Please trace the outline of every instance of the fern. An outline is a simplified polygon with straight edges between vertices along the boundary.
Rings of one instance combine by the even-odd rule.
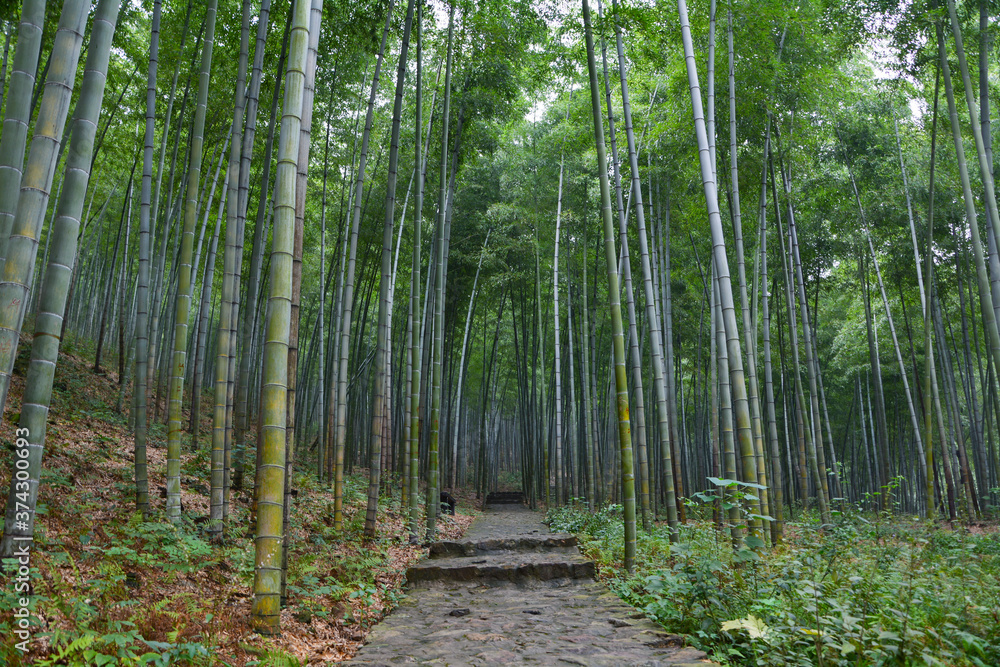
[[[70,642],[61,649],[53,656],[46,660],[40,660],[36,663],[37,667],[51,667],[65,660],[72,655],[77,654],[85,650],[95,643],[99,638],[97,634],[89,632],[78,637]]]
[[[170,618],[173,622],[176,628],[174,632],[168,633],[168,638],[171,643],[176,643],[178,634],[185,628],[184,615],[180,613],[165,608],[174,601],[187,597],[191,597],[194,595],[186,592],[171,596],[158,601],[150,606],[145,612],[141,613],[141,617],[143,621],[157,615],[162,615]]]

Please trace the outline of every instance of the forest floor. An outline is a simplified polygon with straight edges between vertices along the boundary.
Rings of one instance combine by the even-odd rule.
[[[203,418],[198,450],[186,435],[182,455],[182,522],[175,526],[165,520],[160,490],[165,485],[165,431],[162,423],[151,426],[148,451],[151,516],[145,522],[135,509],[133,439],[126,412],[117,411],[119,387],[113,359],[106,359],[104,373],[93,373],[93,354],[69,341],[57,366],[31,562],[33,627],[27,655],[16,649],[12,613],[18,598],[11,578],[0,578],[0,665],[210,665],[295,667],[347,660],[357,652],[373,625],[397,604],[407,566],[427,556],[427,548],[408,546],[398,492],[382,499],[376,540],[362,539],[368,471],[357,469],[345,480],[343,532],[333,528],[333,494],[311,474],[295,474],[296,501],[292,512],[287,605],[282,613],[282,635],[265,639],[250,630],[254,552],[253,537],[249,532],[250,493],[234,492],[224,544],[212,545],[200,526],[208,514],[210,414]],[[23,338],[0,435],[0,488],[8,488],[14,437],[30,343]],[[441,518],[439,533],[443,539],[459,538],[477,515],[474,497],[458,494],[458,514]]]

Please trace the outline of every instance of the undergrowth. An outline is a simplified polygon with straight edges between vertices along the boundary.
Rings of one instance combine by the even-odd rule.
[[[233,661],[234,606],[248,607],[254,574],[252,534],[247,535],[248,512],[236,506],[224,544],[211,544],[202,527],[187,518],[176,526],[157,514],[144,521],[139,512],[85,530],[73,540],[53,539],[40,534],[33,552],[32,653],[27,659],[14,647],[13,619],[0,616],[0,664],[71,665],[254,665],[279,667],[306,664],[280,649],[236,641],[240,659]],[[292,514],[292,528],[311,536],[289,559],[288,607],[299,622],[318,620],[367,628],[397,601],[398,588],[389,576],[400,567],[385,538],[356,553],[342,548],[360,542],[363,512],[352,512],[341,533],[322,517],[333,516],[332,495],[319,492],[315,477],[298,477],[301,511]],[[345,481],[345,505],[358,504],[368,479],[350,475]],[[0,609],[18,607],[13,585],[0,587]],[[384,512],[398,511],[398,499],[389,499]]]
[[[369,628],[395,606],[409,564],[427,553],[423,548],[409,546],[398,494],[399,479],[384,474],[385,492],[379,503],[377,539],[362,536],[368,481],[365,469],[345,476],[343,529],[334,528],[334,494],[312,474],[296,474],[294,508],[290,515],[287,599],[282,616],[282,636],[265,639],[249,630],[254,573],[254,540],[248,491],[232,491],[225,537],[218,545],[207,536],[209,449],[194,447],[186,435],[182,455],[182,520],[178,523],[167,522],[159,493],[164,482],[166,433],[158,421],[151,425],[148,449],[152,513],[145,519],[135,510],[133,442],[126,418],[114,409],[119,387],[113,374],[95,375],[85,359],[64,352],[57,368],[30,566],[30,640],[27,654],[18,649],[14,614],[24,593],[16,591],[10,569],[18,562],[9,558],[0,577],[0,666],[161,666],[298,667],[347,660],[360,647]],[[444,538],[457,538],[473,519],[465,502],[458,517],[441,517],[440,530]],[[23,381],[15,375],[5,421],[15,423]],[[5,488],[13,447],[0,439],[0,488]],[[201,428],[202,445],[211,429],[211,418],[206,415]]]
[[[898,518],[867,515],[849,507],[840,512],[834,525],[820,531],[817,523],[786,524],[786,540],[776,548],[734,551],[727,535],[707,520],[691,520],[681,528],[679,544],[670,544],[666,524],[658,524],[650,534],[638,534],[635,574],[627,575],[622,566],[624,530],[620,505],[611,505],[593,512],[566,507],[548,512],[551,529],[577,533],[587,554],[598,561],[603,579],[617,594],[671,632],[683,635],[718,662],[731,665],[899,665],[996,666],[1000,658],[1000,533],[977,533]]]

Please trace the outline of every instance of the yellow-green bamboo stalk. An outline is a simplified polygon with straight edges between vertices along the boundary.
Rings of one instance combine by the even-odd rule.
[[[755,345],[755,327],[751,319],[748,300],[740,198],[738,166],[736,98],[735,87],[735,67],[732,13],[731,8],[727,13],[727,37],[729,72],[728,76],[729,86],[730,171],[731,203],[733,228],[737,259],[741,309],[747,358],[747,374],[751,420],[755,461],[759,483],[766,486],[768,481],[764,461],[764,449],[757,375],[757,365]],[[759,493],[762,514],[769,515],[768,496],[766,490]]]
[[[769,116],[765,136],[764,165],[762,169],[761,200],[759,215],[761,275],[761,289],[762,338],[764,359],[764,380],[768,427],[768,438],[771,460],[771,483],[774,494],[772,511],[774,520],[771,525],[772,543],[777,544],[783,538],[784,524],[784,504],[781,459],[777,429],[772,371],[770,333],[770,316],[768,280],[766,211],[767,189],[767,161],[770,151],[771,119]]]
[[[390,409],[387,394],[388,383],[387,379],[388,371],[391,311],[390,283],[392,276],[391,268],[392,237],[396,196],[397,172],[403,94],[410,35],[414,12],[414,0],[409,0],[405,19],[398,64],[391,132],[385,215],[384,219],[379,294],[377,341],[376,345],[375,376],[373,387],[372,438],[368,495],[364,532],[367,537],[375,537],[383,444],[383,435],[390,425]]]
[[[671,427],[669,423],[667,383],[663,355],[663,338],[656,297],[653,288],[643,201],[638,165],[637,148],[634,134],[627,79],[626,63],[621,28],[617,19],[618,1],[614,0],[616,41],[624,118],[630,168],[632,175],[632,191],[635,198],[635,205],[646,311],[646,319],[649,335],[654,385],[656,394],[658,427],[657,434],[660,444],[664,469],[663,479],[671,541],[678,541],[678,520],[671,451]]]
[[[46,211],[61,141],[74,85],[89,5],[82,0],[66,0],[52,48],[51,62],[31,144],[7,246],[7,255],[0,274],[0,321],[0,410],[5,405],[22,325],[32,281],[40,234]]]
[[[940,68],[936,75],[931,140],[931,153],[929,175],[928,211],[927,222],[927,248],[925,256],[925,279],[920,283],[924,324],[925,364],[923,382],[923,397],[925,448],[923,455],[926,461],[925,470],[926,518],[932,521],[935,516],[933,437],[933,415],[931,411],[932,384],[934,380],[934,367],[932,337],[931,306],[928,292],[932,283],[933,229],[935,181],[936,133],[939,106]],[[921,270],[919,258],[916,254],[916,235],[911,223],[918,277]]]
[[[436,260],[436,292],[431,363],[432,367],[431,407],[430,414],[431,424],[428,450],[429,458],[427,493],[427,542],[433,541],[436,534],[436,518],[439,511],[439,444],[442,377],[445,280],[446,276],[445,266],[447,247],[445,228],[448,204],[448,186],[447,171],[449,114],[451,94],[455,3],[450,3],[442,121],[442,127],[440,179],[440,190],[437,229],[438,250]]]
[[[273,635],[280,632],[280,601],[285,467],[288,367],[288,346],[291,314],[293,253],[294,247],[297,161],[299,150],[301,116],[306,76],[305,69],[309,44],[311,0],[294,1],[274,195],[274,220],[270,272],[270,291],[265,324],[264,363],[261,393],[261,466],[258,472],[260,483],[257,489],[258,518],[256,527],[254,597],[251,614],[253,628],[262,634]]]
[[[419,467],[420,399],[421,364],[421,348],[416,323],[420,321],[420,290],[421,236],[423,197],[423,177],[421,168],[422,74],[422,4],[417,6],[416,27],[416,56],[414,157],[416,186],[414,212],[411,271],[410,315],[408,320],[410,345],[409,352],[411,375],[409,382],[410,429],[407,435],[406,454],[409,458],[408,500],[409,504],[409,543],[416,544],[418,540],[419,512],[418,475]]]
[[[264,215],[267,206],[261,206],[258,211],[250,262],[246,301],[247,307],[242,319],[240,335],[244,352],[241,356],[238,369],[234,405],[233,461],[232,488],[242,489],[246,464],[245,451],[245,435],[248,427],[247,408],[249,394],[251,357],[250,350],[255,333],[256,307],[260,286],[261,261],[263,253]],[[244,230],[248,206],[250,170],[256,127],[263,61],[270,11],[270,0],[262,0],[258,20],[255,52],[246,104],[247,121],[242,138],[243,143],[238,190],[237,224]],[[261,176],[265,191],[269,179],[271,139],[266,143],[264,165]],[[272,107],[271,114],[276,113],[277,103]],[[282,60],[279,71],[284,70]]]
[[[32,92],[34,88],[46,9],[46,0],[24,0],[7,95],[5,101],[5,114],[0,142],[0,266],[6,256],[7,244],[16,210],[25,152]]]
[[[617,413],[621,464],[622,494],[625,527],[624,546],[624,565],[629,574],[634,570],[636,543],[636,518],[635,485],[629,415],[628,386],[625,367],[625,348],[616,253],[614,243],[614,230],[606,150],[604,142],[602,114],[591,24],[591,15],[588,0],[582,1],[595,138],[600,182],[607,268],[609,284],[608,288],[612,333],[615,386],[617,397]]]
[[[156,84],[159,54],[159,38],[162,1],[155,0],[151,28],[150,55],[147,82],[143,167],[140,202],[139,245],[139,258],[137,292],[137,313],[135,330],[136,364],[133,395],[135,415],[135,475],[137,508],[145,517],[149,512],[148,483],[146,450],[147,434],[147,377],[149,362],[149,308],[151,213],[153,150],[155,131]]]
[[[723,322],[725,330],[733,404],[733,414],[743,466],[743,482],[757,483],[757,471],[748,399],[743,367],[743,361],[724,234],[719,207],[715,170],[704,116],[688,16],[686,0],[678,0],[683,45],[699,153],[700,165],[713,246],[713,253],[718,279]],[[759,515],[760,506],[759,501],[751,501],[751,513]],[[752,519],[751,529],[759,533],[760,519]]]
[[[320,34],[323,0],[311,0],[309,34],[300,118],[300,132],[296,170],[295,224],[293,242],[292,285],[287,373],[286,450],[286,465],[282,523],[285,528],[282,541],[281,603],[285,604],[287,596],[288,553],[291,533],[287,530],[292,502],[292,477],[296,456],[296,400],[298,369],[300,313],[305,204],[311,143],[311,130],[318,43]],[[237,270],[236,279],[238,286],[239,274]]]
[[[354,199],[350,237],[350,248],[343,294],[343,313],[341,318],[340,347],[338,373],[334,494],[334,524],[336,531],[343,528],[343,474],[347,432],[347,405],[348,367],[355,281],[357,241],[360,229],[369,142],[374,118],[374,107],[378,91],[379,77],[393,12],[394,0],[390,0],[373,76],[361,146],[361,150],[354,188]]]
[[[242,251],[239,240],[244,218],[238,218],[239,198],[238,190],[240,171],[242,114],[245,103],[245,85],[248,57],[250,3],[244,0],[242,10],[242,22],[240,50],[235,87],[234,113],[228,141],[230,151],[227,174],[225,250],[223,260],[223,281],[216,354],[212,440],[211,449],[211,495],[209,533],[218,536],[223,530],[225,498],[227,417],[230,358],[235,351],[232,342],[232,331],[235,312],[237,257]],[[196,382],[193,391],[200,396],[201,384]],[[206,278],[206,283],[211,291],[211,281]],[[193,424],[196,434],[199,425]]]
[[[217,0],[209,0],[206,10],[206,22],[194,122],[190,137],[190,153],[185,205],[175,303],[175,317],[168,402],[166,492],[167,490],[166,515],[172,521],[179,521],[181,508],[180,483],[180,463],[182,424],[182,402],[188,342],[188,330],[192,285],[192,260],[200,178],[205,120],[217,11]]]
[[[642,372],[642,355],[640,351],[627,227],[626,212],[627,207],[623,201],[622,185],[615,119],[612,107],[611,85],[606,52],[606,42],[602,37],[601,43],[606,103],[608,110],[608,138],[610,146],[620,249],[619,262],[620,278],[624,292],[628,332],[628,351],[631,374],[630,378],[634,403],[632,407],[635,427],[634,432],[634,450],[638,471],[638,501],[644,531],[649,532],[651,527],[648,463],[646,452],[646,430],[645,405]],[[603,22],[602,2],[598,0],[598,20]]]
[[[716,344],[718,375],[719,422],[720,448],[723,462],[724,478],[728,480],[738,480],[736,456],[733,429],[733,415],[732,396],[729,371],[728,347],[726,343],[718,277],[713,257],[711,273],[712,307],[715,315],[713,319]],[[728,520],[733,548],[738,550],[743,544],[743,534],[740,509],[738,502],[729,501]],[[726,495],[731,495],[731,488],[718,489]]]
[[[12,555],[15,542],[30,541],[32,537],[49,407],[69,286],[76,258],[79,227],[88,185],[95,132],[101,109],[111,44],[119,7],[119,0],[102,0],[95,15],[81,93],[74,115],[72,138],[67,156],[66,172],[51,230],[52,249],[40,291],[39,304],[17,435],[26,439],[27,479],[21,479],[20,468],[14,467],[7,504],[3,540],[0,550],[5,558]],[[76,16],[78,33],[82,34],[87,15],[85,2],[77,2],[77,6],[64,14],[67,22]],[[67,39],[69,46],[79,52],[80,40]],[[76,69],[66,69],[71,86]],[[17,447],[17,461],[21,458],[21,447]],[[22,506],[26,518],[21,520]]]

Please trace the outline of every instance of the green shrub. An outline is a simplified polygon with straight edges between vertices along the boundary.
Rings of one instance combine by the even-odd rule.
[[[727,534],[702,520],[682,526],[680,544],[670,544],[665,525],[637,537],[637,571],[630,577],[621,568],[623,526],[620,506],[612,505],[591,513],[570,508],[553,509],[547,516],[552,529],[579,533],[584,550],[599,563],[611,589],[673,633],[682,634],[720,662],[737,665],[864,665],[907,664],[984,666],[1000,664],[1000,536],[994,533],[979,535],[844,509],[835,524],[822,531],[810,525],[789,524],[787,542],[773,549],[733,551]]]

